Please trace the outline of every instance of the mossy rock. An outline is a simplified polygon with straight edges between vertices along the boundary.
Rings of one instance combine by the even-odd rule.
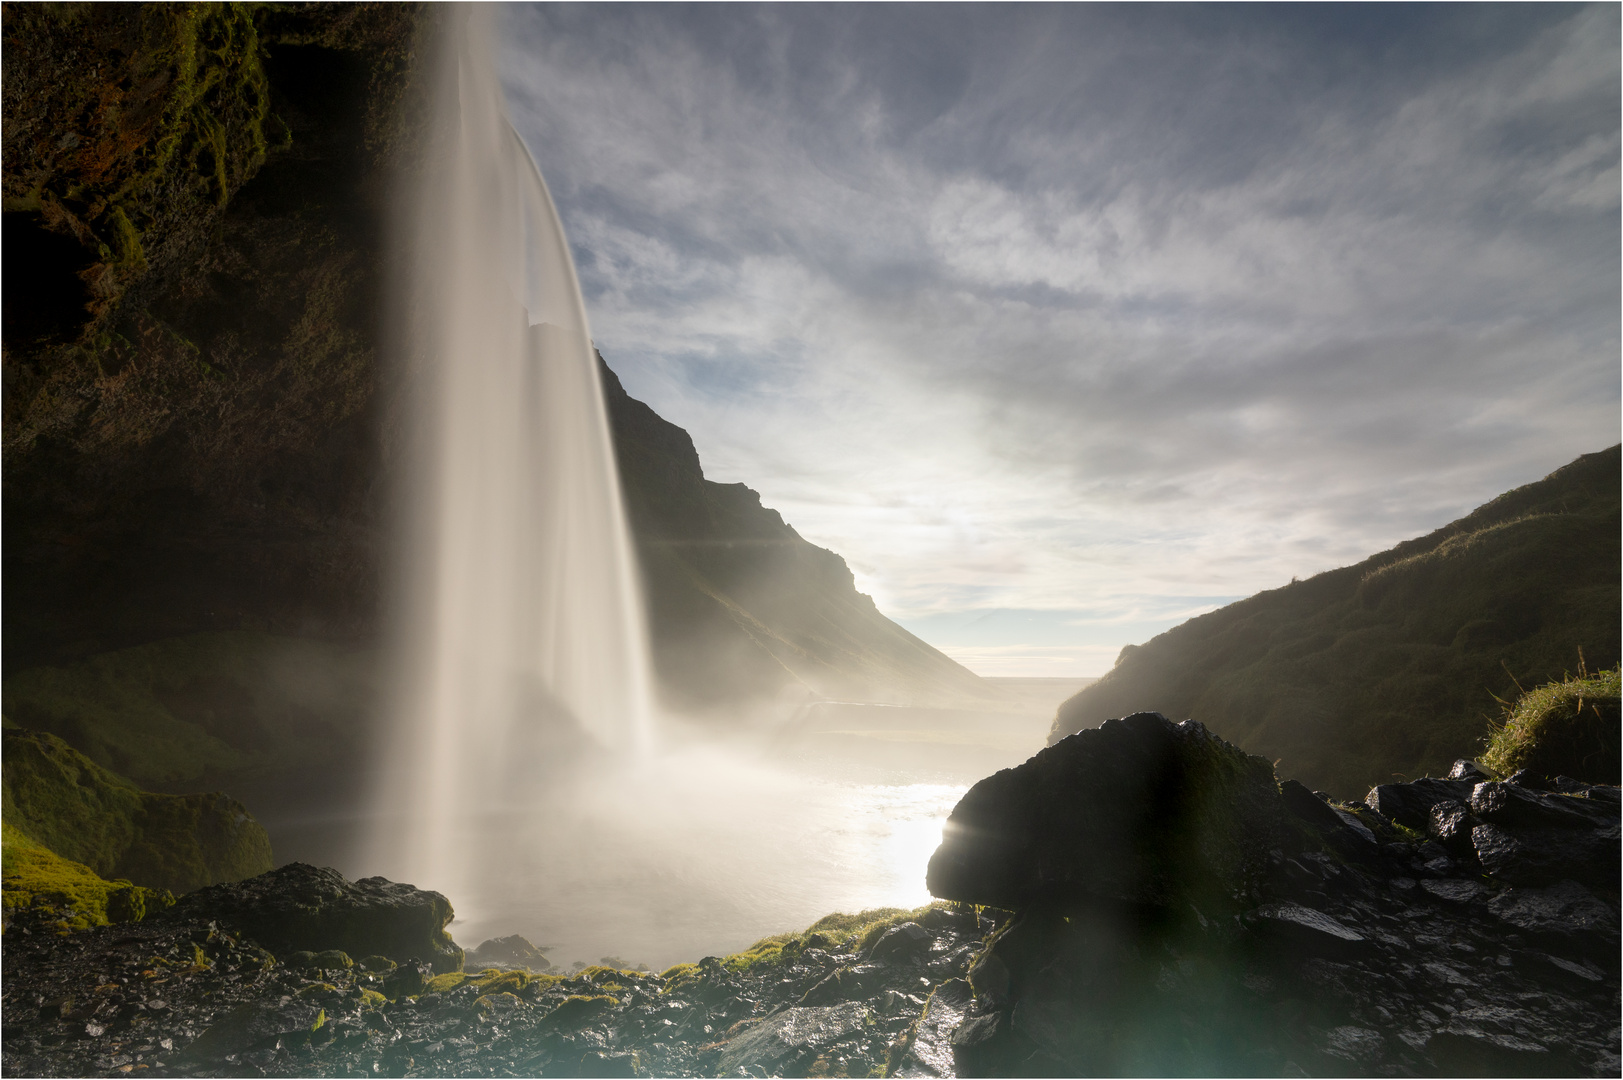
[[[1616,668],[1593,675],[1584,674],[1547,683],[1523,694],[1506,711],[1504,722],[1490,736],[1488,748],[1481,759],[1483,765],[1505,776],[1524,770],[1546,777],[1566,776],[1593,784],[1618,784],[1623,777],[1620,767],[1620,699],[1623,695],[1623,670]]]
[[[72,931],[111,923],[135,921],[175,903],[173,895],[165,890],[148,889],[125,880],[106,880],[81,863],[62,858],[6,821],[0,823],[0,832],[3,836],[0,876],[0,900],[7,924],[22,909],[43,909],[55,917],[51,921],[61,931]]]
[[[320,952],[305,950],[292,952],[282,959],[284,966],[296,971],[312,971],[347,970],[354,966],[354,961],[342,950],[333,949]]]
[[[394,970],[397,966],[396,962],[384,956],[378,955],[371,955],[362,958],[356,962],[356,966],[363,972],[374,974],[384,974]]]
[[[435,973],[461,972],[465,954],[444,929],[455,913],[444,895],[376,877],[351,882],[336,870],[292,863],[244,881],[211,886],[180,899],[176,913],[230,925],[283,957],[299,951],[340,950],[348,956],[387,956],[404,966],[394,971],[389,981],[410,989],[387,991],[393,996],[418,994]]]
[[[559,1004],[547,1017],[549,1023],[558,1028],[573,1028],[586,1025],[619,1006],[619,1000],[609,995],[572,995]]]
[[[183,893],[215,883],[245,879],[270,869],[273,864],[268,835],[239,802],[223,794],[167,795],[142,791],[126,779],[103,768],[55,736],[7,725],[3,735],[3,815],[23,832],[62,857],[84,864],[101,877],[123,877],[145,887]]]

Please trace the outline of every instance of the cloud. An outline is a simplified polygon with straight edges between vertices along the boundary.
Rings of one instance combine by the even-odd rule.
[[[1177,597],[1236,596],[1363,557],[1617,439],[1619,406],[1618,8],[1595,7],[800,7],[567,6],[507,9],[505,72],[514,115],[550,182],[574,246],[597,341],[630,390],[692,434],[710,476],[749,483],[806,536],[845,555],[865,590],[906,625],[1001,609],[1093,612],[1138,640],[1182,616]]]

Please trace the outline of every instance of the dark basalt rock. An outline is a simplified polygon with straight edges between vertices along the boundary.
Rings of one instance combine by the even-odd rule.
[[[335,870],[294,863],[241,882],[211,886],[183,897],[166,917],[178,920],[212,920],[237,929],[276,954],[338,949],[352,956],[380,955],[401,963],[424,956],[435,972],[460,971],[465,955],[444,930],[454,914],[448,899],[441,894],[376,877],[350,882]]]
[[[895,962],[917,960],[926,955],[934,941],[934,936],[916,922],[908,922],[887,930],[874,944],[870,953],[870,960]]]
[[[1469,799],[1475,784],[1470,780],[1462,778],[1454,780],[1425,778],[1408,783],[1379,785],[1370,791],[1365,801],[1369,808],[1389,819],[1416,830],[1425,830],[1428,826],[1431,810],[1437,804],[1447,801],[1464,803]]]
[[[1190,720],[1177,725],[1158,713],[1140,713],[1070,736],[1017,767],[997,773],[973,786],[949,817],[942,844],[930,861],[926,882],[934,896],[1008,908],[1092,897],[1127,903],[1177,907],[1190,903],[1208,911],[1233,905],[1234,895],[1262,868],[1282,831],[1283,805],[1268,761],[1244,753]]]
[[[1157,864],[1139,835],[1147,815],[1131,799],[1179,769],[1195,792],[1247,792],[1210,781],[1198,754],[1146,753],[1143,746],[1171,743],[1168,721],[1132,718],[1136,730],[1067,741],[1091,761],[1033,762],[976,786],[956,811],[930,877],[957,897],[1020,896],[1013,921],[991,939],[968,972],[973,993],[949,1042],[956,1075],[1617,1075],[1616,1015],[1618,1000],[1618,789],[1522,777],[1529,784],[1491,781],[1469,762],[1457,762],[1451,777],[1379,786],[1361,807],[1340,806],[1291,780],[1279,785],[1276,822],[1269,822],[1266,798],[1195,799],[1193,819],[1161,818],[1172,837],[1219,835],[1220,845],[1173,841],[1196,854],[1179,864],[1185,877],[1173,887],[1122,888],[1120,882],[1155,878],[1121,870]],[[1208,852],[1255,852],[1242,834],[1261,821],[1256,838],[1275,844],[1261,859],[1211,857]],[[1190,898],[1227,896],[1246,909],[1228,918]],[[899,1059],[925,1075],[923,1058],[906,1047]],[[1103,868],[1091,882],[1077,870],[1092,858]],[[1415,843],[1415,821],[1439,842]]]

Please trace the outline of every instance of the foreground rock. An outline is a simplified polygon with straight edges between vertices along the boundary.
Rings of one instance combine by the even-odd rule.
[[[1618,789],[1531,778],[1496,784],[1462,761],[1451,778],[1377,787],[1365,806],[1336,806],[1290,780],[1271,793],[1256,782],[1253,762],[1191,722],[1175,725],[1157,714],[1139,714],[1066,739],[1023,765],[977,784],[955,811],[931,868],[931,889],[969,903],[1017,902],[1017,913],[969,971],[974,993],[950,1039],[957,1075],[1247,1074],[1252,1075],[1617,1075],[1619,1068]]]
[[[379,955],[399,963],[420,958],[438,972],[459,971],[465,955],[444,930],[454,914],[448,899],[441,894],[376,877],[350,882],[335,870],[294,863],[244,881],[213,886],[184,896],[165,917],[186,922],[216,922],[239,932],[279,955],[303,951],[339,950],[357,957]]]
[[[929,1068],[952,1069],[951,1033],[970,995],[962,974],[997,920],[938,906],[867,932],[809,932],[725,959],[712,957],[656,975],[597,967],[566,977],[513,970],[432,975],[425,964],[394,965],[378,956],[359,959],[337,952],[272,955],[243,935],[197,919],[170,918],[59,937],[15,923],[6,935],[3,1066],[4,1075],[73,1076],[313,1076],[742,1076],[871,1075],[890,1066],[904,1075],[936,1075]]]

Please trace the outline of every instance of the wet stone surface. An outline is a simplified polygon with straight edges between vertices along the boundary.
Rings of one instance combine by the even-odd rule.
[[[382,992],[401,989],[399,970],[369,971],[367,961],[313,969],[309,952],[286,964],[244,938],[207,923],[108,927],[64,937],[15,922],[5,934],[3,1066],[6,1075],[75,1076],[769,1076],[868,1076],[883,1069],[899,1036],[913,1030],[933,989],[951,981],[960,990],[958,1012],[969,998],[963,970],[996,924],[990,917],[939,908],[892,939],[885,958],[858,954],[854,936],[813,935],[779,957],[736,971],[715,957],[665,975],[594,969],[568,979],[497,972],[449,990],[385,999]],[[951,1067],[949,1013],[938,1007],[917,1056]]]

